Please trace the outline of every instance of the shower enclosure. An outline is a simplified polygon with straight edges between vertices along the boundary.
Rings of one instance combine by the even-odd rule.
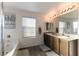
[[[4,1],[4,3],[2,2],[0,2],[0,56],[4,56],[8,54],[15,49],[17,45],[17,41],[16,36],[17,35],[16,32],[16,26],[15,23],[16,25],[15,19],[16,21],[16,16],[12,14],[8,15],[8,12],[6,15],[4,8],[5,10],[5,6],[6,6]],[[6,7],[6,8],[7,8],[8,7]]]
[[[3,6],[3,2],[1,2],[0,5],[0,55],[3,56],[4,56],[4,13]]]

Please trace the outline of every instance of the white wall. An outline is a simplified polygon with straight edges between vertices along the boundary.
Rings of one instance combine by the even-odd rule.
[[[5,14],[15,14],[16,16],[16,29],[6,29],[5,32],[5,39],[7,39],[7,35],[10,34],[12,36],[11,39],[16,40],[20,41],[19,42],[19,48],[22,48],[31,46],[43,44],[43,37],[44,27],[44,23],[42,15],[40,14],[30,12],[18,10],[6,9],[5,12]],[[36,29],[37,27],[36,32],[36,38],[23,38],[23,34],[22,25],[22,18],[23,16],[30,17],[35,17],[36,19]],[[38,33],[38,29],[39,25],[42,29],[42,33],[40,36]]]

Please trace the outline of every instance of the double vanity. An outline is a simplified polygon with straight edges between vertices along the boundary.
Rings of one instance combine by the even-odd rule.
[[[78,54],[78,41],[79,37],[77,35],[69,34],[61,34],[57,33],[45,32],[44,35],[44,44],[50,48],[59,55],[64,56],[77,56]]]
[[[44,41],[45,45],[46,45],[59,55],[68,56],[75,56],[79,55],[79,45],[78,47],[79,43],[79,39],[78,41],[79,37],[79,19],[78,14],[79,16],[78,12],[79,14],[79,10],[75,10],[66,14],[64,14],[53,19],[49,22],[46,23],[46,30],[44,34]]]

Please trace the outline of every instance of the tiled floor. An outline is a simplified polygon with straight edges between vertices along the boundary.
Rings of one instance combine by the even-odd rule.
[[[60,56],[53,51],[50,51],[45,53],[47,54],[45,55],[50,56]]]
[[[41,46],[37,46],[26,48],[19,50],[18,51],[17,56],[59,56],[49,48],[48,47],[44,45],[39,45]]]
[[[22,50],[18,50],[17,55],[18,56],[29,56],[29,52],[28,49],[24,49]]]

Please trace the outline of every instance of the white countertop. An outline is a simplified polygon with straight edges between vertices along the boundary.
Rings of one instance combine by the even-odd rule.
[[[66,35],[68,34],[64,35],[57,35],[56,33],[56,35],[49,33],[45,33],[48,35],[56,37],[62,39],[69,41],[75,40],[79,39],[79,36],[77,35],[70,34]]]

